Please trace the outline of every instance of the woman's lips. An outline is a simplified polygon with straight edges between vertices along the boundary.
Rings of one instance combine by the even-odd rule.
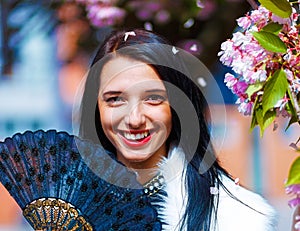
[[[119,136],[126,145],[130,147],[140,147],[146,144],[151,140],[152,136],[152,135],[149,130],[145,130],[147,131],[135,131],[125,132],[125,131],[118,133]]]

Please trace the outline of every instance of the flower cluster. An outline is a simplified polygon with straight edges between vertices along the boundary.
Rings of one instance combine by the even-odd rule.
[[[294,184],[289,186],[285,188],[286,192],[286,193],[292,195],[297,197],[289,201],[289,206],[291,207],[295,207],[300,204],[300,184]]]
[[[134,0],[125,1],[117,0],[68,0],[68,2],[74,2],[83,5],[86,10],[88,18],[93,26],[97,27],[114,26],[119,24],[125,20],[126,16],[133,12],[137,19],[146,22],[151,22],[160,25],[165,25],[175,18],[180,21],[184,22],[190,19],[206,19],[210,17],[216,9],[217,4],[216,1],[206,0],[190,0],[186,1],[158,0],[142,0],[144,1]],[[202,11],[203,7],[207,10]]]
[[[90,25],[95,29],[106,27],[132,27],[131,23],[136,26],[133,27],[139,27],[143,26],[146,30],[152,31],[156,27],[163,31],[165,30],[161,28],[168,28],[168,24],[172,27],[178,23],[180,27],[175,30],[179,30],[179,35],[173,36],[179,38],[181,33],[185,38],[183,40],[179,40],[178,43],[174,42],[175,45],[182,48],[188,52],[196,56],[200,56],[202,54],[203,48],[199,39],[195,37],[196,28],[200,22],[203,23],[214,17],[214,13],[218,10],[219,5],[224,5],[217,0],[184,0],[180,1],[168,0],[125,0],[68,0],[62,1],[62,5],[66,3],[73,3],[78,6],[88,20]],[[238,2],[244,0],[224,0],[229,3]],[[200,30],[205,30],[205,25]]]
[[[120,7],[116,6],[117,0],[75,0],[75,2],[85,5],[87,13],[87,16],[91,23],[93,25],[97,27],[102,27],[115,25],[123,21],[126,15],[126,11]]]
[[[294,184],[287,187],[286,188],[286,193],[291,195],[295,196],[295,198],[290,200],[288,204],[289,204],[290,207],[296,208],[300,203],[300,184]],[[295,230],[300,230],[300,216],[298,215],[295,216],[294,226]]]
[[[150,1],[146,0],[142,1],[134,0],[128,3],[129,7],[136,13],[137,18],[143,21],[154,21],[158,23],[159,24],[163,24],[167,23],[170,19],[170,13],[166,8],[165,10],[164,3],[161,1],[155,0]]]
[[[125,1],[117,0],[68,0],[66,1],[76,3],[85,9],[86,15],[92,26],[99,28],[109,26],[115,27],[124,24],[128,16],[129,20],[134,15],[136,19],[144,23],[144,28],[147,30],[153,30],[154,25],[164,26],[171,22],[175,18],[181,22],[184,29],[188,29],[194,26],[196,20],[202,20],[210,17],[213,12],[216,9],[217,5],[216,1],[200,0],[179,1],[165,0],[142,0],[144,1],[134,0]],[[181,40],[177,45],[196,56],[201,54],[202,46],[198,40],[192,39]],[[205,11],[201,10],[205,7]]]
[[[292,7],[292,3],[286,0],[258,0],[262,5],[248,13],[243,17],[237,19],[238,30],[234,32],[232,38],[222,43],[219,54],[221,62],[232,69],[234,74],[229,73],[225,74],[225,82],[228,88],[238,97],[239,111],[245,115],[252,115],[251,130],[257,125],[261,128],[261,134],[275,119],[280,114],[285,117],[290,118],[287,129],[293,123],[300,122],[300,36],[299,13]],[[298,157],[290,167],[289,174],[286,184],[286,193],[296,197],[288,202],[291,207],[295,207],[300,205],[300,179],[299,175],[300,157]],[[300,230],[300,215],[295,222],[297,230]],[[300,142],[300,137],[297,142],[290,145],[297,151],[300,150],[296,144]]]
[[[252,115],[259,106],[264,106],[262,101],[265,94],[268,94],[266,90],[266,85],[274,76],[277,70],[282,70],[282,74],[287,79],[288,89],[283,89],[283,94],[276,96],[277,100],[272,105],[268,105],[265,111],[272,110],[284,115],[291,114],[291,111],[287,104],[291,99],[289,92],[293,95],[299,94],[300,90],[300,58],[299,53],[300,49],[299,30],[297,26],[298,15],[294,9],[289,18],[282,18],[276,15],[262,6],[257,9],[252,11],[245,16],[237,19],[237,23],[240,29],[234,33],[232,38],[226,41],[221,44],[221,51],[219,52],[220,60],[224,65],[231,67],[235,74],[227,73],[225,76],[225,82],[228,88],[238,97],[239,111],[245,115]],[[273,42],[271,45],[270,40]]]

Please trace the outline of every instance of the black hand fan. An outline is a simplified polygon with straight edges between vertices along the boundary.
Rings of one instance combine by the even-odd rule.
[[[0,143],[0,180],[21,208],[26,219],[35,230],[79,230],[83,231],[136,230],[161,230],[161,223],[158,219],[156,209],[152,206],[150,197],[146,195],[138,182],[134,173],[129,171],[122,165],[115,160],[100,146],[71,135],[65,132],[58,132],[54,130],[44,131],[40,130],[35,132],[28,131],[22,134],[18,133]]]

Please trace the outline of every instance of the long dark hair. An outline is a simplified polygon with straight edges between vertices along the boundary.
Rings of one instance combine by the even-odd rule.
[[[116,54],[147,63],[155,69],[163,81],[167,82],[180,89],[189,100],[192,106],[182,104],[181,99],[171,90],[167,88],[172,114],[172,130],[167,142],[180,144],[188,161],[186,172],[185,183],[188,194],[187,207],[181,223],[181,227],[185,226],[189,231],[210,230],[211,222],[212,218],[217,218],[213,214],[217,210],[215,201],[218,201],[218,195],[212,195],[210,192],[210,186],[219,187],[219,172],[225,172],[216,160],[215,153],[211,144],[210,135],[205,111],[207,107],[207,103],[201,91],[192,79],[182,72],[174,69],[174,64],[182,66],[178,69],[188,71],[184,66],[184,62],[179,55],[174,55],[178,50],[173,50],[169,49],[169,54],[162,48],[166,45],[170,45],[167,40],[154,33],[140,29],[132,30],[125,40],[125,35],[126,31],[118,31],[114,32],[107,38],[99,49],[92,63],[90,71],[85,84],[85,88],[82,100],[81,111],[80,135],[84,138],[97,142],[101,141],[102,146],[110,152],[115,153],[115,148],[105,135],[100,122],[100,117],[97,102],[99,87],[99,81],[101,70],[104,64]],[[195,110],[197,117],[197,123],[199,127],[198,134],[188,133],[182,133],[183,127],[178,115],[191,113]],[[195,124],[191,123],[184,123],[184,130],[193,130]],[[196,145],[195,149],[191,148],[192,141],[195,141],[196,136]],[[174,110],[171,104],[182,105]],[[160,60],[164,60],[164,64],[160,65]],[[126,48],[126,51],[122,52],[122,48]]]

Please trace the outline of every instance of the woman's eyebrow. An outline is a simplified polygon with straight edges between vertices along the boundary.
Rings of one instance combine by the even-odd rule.
[[[103,93],[102,92],[102,97],[106,97],[111,95],[115,95],[126,94],[126,93],[122,91],[118,91],[110,90],[111,91],[107,91]],[[165,89],[155,88],[153,89],[149,89],[144,91],[147,93],[154,93],[152,92],[158,93],[158,92],[162,93],[166,93],[166,90]]]
[[[120,91],[107,91],[102,94],[103,96],[110,95],[118,95],[123,93]]]
[[[146,92],[160,92],[164,93],[167,91],[164,89],[150,89],[145,91]]]

